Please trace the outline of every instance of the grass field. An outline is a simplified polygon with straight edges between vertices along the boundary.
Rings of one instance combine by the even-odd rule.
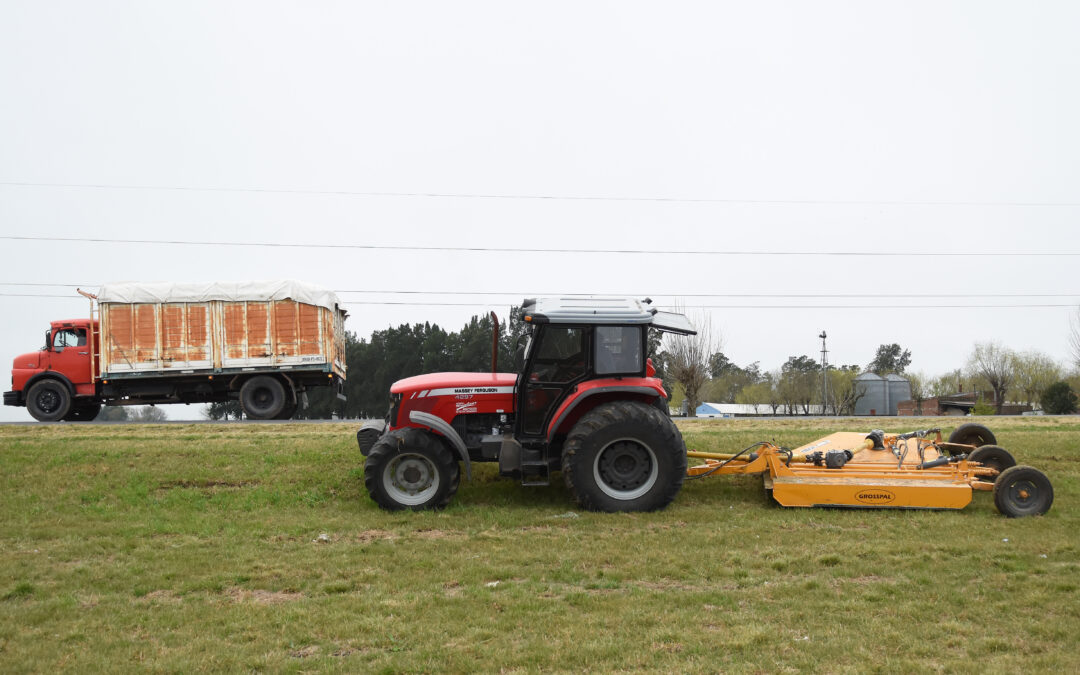
[[[484,465],[443,513],[389,514],[377,509],[362,489],[361,459],[354,443],[355,424],[0,427],[0,671],[238,670],[435,672],[560,670],[739,671],[1080,671],[1076,637],[1080,632],[1080,419],[1063,418],[990,419],[990,426],[1020,461],[1043,469],[1055,484],[1056,504],[1045,517],[1013,520],[998,516],[987,493],[962,512],[790,510],[768,504],[759,479],[722,477],[689,482],[671,508],[654,514],[596,514],[576,511],[560,480],[550,488],[524,488]],[[793,447],[829,432],[887,424],[896,432],[911,420],[695,421],[680,423],[690,448],[728,451],[764,439]]]

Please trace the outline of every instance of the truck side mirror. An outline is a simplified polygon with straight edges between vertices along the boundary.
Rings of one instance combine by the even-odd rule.
[[[51,346],[52,348],[51,341],[52,334],[51,329],[46,331],[45,338],[45,345],[42,349],[42,351],[51,351]]]

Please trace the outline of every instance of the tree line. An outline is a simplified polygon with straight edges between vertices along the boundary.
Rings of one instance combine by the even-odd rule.
[[[830,414],[852,415],[861,394],[855,379],[861,372],[898,373],[908,380],[916,407],[929,398],[973,391],[981,393],[982,411],[998,411],[1007,402],[1023,403],[1052,412],[1075,412],[1080,376],[1039,351],[1018,352],[996,343],[976,343],[967,361],[954,370],[934,376],[910,371],[912,353],[897,343],[880,344],[870,364],[829,365],[823,374],[820,361],[808,355],[793,355],[777,368],[766,370],[758,361],[739,366],[719,349],[721,340],[710,333],[708,320],[694,322],[701,328],[697,336],[679,337],[650,332],[648,351],[676,410],[683,407],[691,416],[702,402],[735,403],[753,406],[757,414],[788,415]],[[493,318],[475,315],[459,330],[452,333],[430,322],[401,325],[373,332],[368,339],[346,332],[346,402],[325,388],[307,392],[307,404],[294,415],[298,419],[359,418],[382,418],[388,409],[390,385],[402,378],[431,372],[490,372]],[[515,372],[525,326],[515,308],[499,326],[497,351],[500,372]],[[240,418],[239,402],[209,404],[205,414],[212,419]]]

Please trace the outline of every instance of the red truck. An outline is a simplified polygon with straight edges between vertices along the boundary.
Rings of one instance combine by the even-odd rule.
[[[23,406],[39,421],[87,421],[96,418],[102,405],[185,404],[238,400],[250,419],[288,419],[294,414],[310,387],[332,386],[342,400],[345,375],[344,312],[334,292],[295,280],[233,283],[108,283],[95,295],[79,291],[91,300],[90,318],[52,321],[43,348],[14,358],[10,391],[3,393],[4,405]]]

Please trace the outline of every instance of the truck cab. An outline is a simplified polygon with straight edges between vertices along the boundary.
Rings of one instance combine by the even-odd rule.
[[[96,398],[94,345],[99,341],[98,322],[86,318],[53,321],[45,336],[45,345],[37,351],[19,355],[13,360],[11,382],[12,390],[4,393],[4,405],[26,406],[32,415],[40,421],[75,420],[93,419],[101,408]]]

